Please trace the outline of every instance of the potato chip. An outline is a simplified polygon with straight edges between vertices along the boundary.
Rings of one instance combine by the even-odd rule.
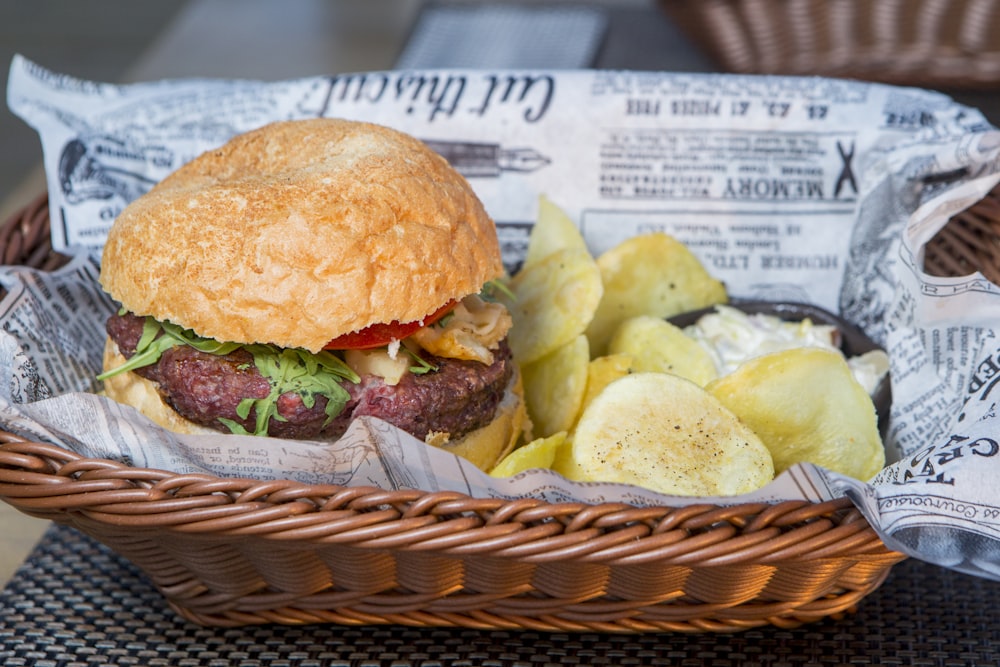
[[[631,373],[633,361],[632,356],[627,354],[612,354],[595,358],[589,362],[587,372],[587,385],[580,411],[581,413],[606,386],[612,382]]]
[[[773,477],[773,466],[769,452],[758,437],[716,399],[699,386],[678,376],[664,373],[636,373],[612,382],[594,400],[580,418],[566,457],[555,459],[553,468],[569,478],[581,481],[601,481],[629,483],[669,494],[690,495],[733,495],[751,491],[768,483]]]
[[[587,329],[592,355],[599,356],[605,354],[608,342],[617,327],[626,319],[640,315],[650,315],[661,318],[727,301],[727,294],[723,284],[709,275],[699,260],[680,242],[664,233],[653,233],[630,238],[604,253],[597,260],[604,288],[604,292],[596,313]]]
[[[571,428],[577,418],[587,385],[589,357],[589,346],[586,337],[581,334],[571,341],[537,360],[521,367],[527,409],[536,435],[544,437]]]
[[[586,250],[567,248],[553,253],[526,267],[511,279],[509,286],[514,298],[500,296],[513,317],[513,325],[508,338],[515,360],[522,365],[529,364],[571,341],[585,331],[591,320],[603,293],[600,272],[594,260]]]
[[[734,371],[709,384],[706,389],[755,431],[771,452],[777,473],[798,462],[809,462],[861,480],[868,480],[885,465],[885,456],[877,425],[877,417],[871,397],[854,378],[846,361],[836,352],[818,348],[798,348],[768,354],[746,361]]]
[[[575,479],[565,471],[573,469],[572,450],[573,432],[571,431],[566,436],[565,441],[555,449],[555,454],[553,460],[550,465],[550,469],[559,473],[568,479]]]
[[[588,251],[587,246],[577,226],[563,210],[542,194],[539,198],[537,221],[531,230],[524,266],[532,265],[550,254],[567,248]]]
[[[667,321],[656,317],[644,315],[625,320],[616,330],[609,343],[608,350],[609,354],[626,354],[634,358],[633,369],[638,372],[661,372],[672,373],[688,379],[697,384],[703,386],[718,376],[716,365],[710,353],[698,342],[685,334],[683,330]]]
[[[562,431],[545,438],[539,438],[516,449],[506,456],[489,474],[497,478],[510,477],[529,469],[544,469],[551,468],[559,449],[566,441],[567,433]]]

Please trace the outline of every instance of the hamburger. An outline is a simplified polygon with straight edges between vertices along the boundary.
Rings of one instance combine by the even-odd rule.
[[[103,379],[106,396],[136,408],[159,425],[181,433],[231,433],[315,440],[336,440],[358,416],[380,417],[430,444],[447,449],[488,470],[513,447],[527,426],[518,372],[505,339],[512,321],[504,306],[490,299],[490,285],[504,273],[494,224],[464,178],[418,139],[379,125],[335,119],[276,122],[241,135],[185,164],[123,210],[110,230],[101,260],[100,285],[122,307],[108,319]]]

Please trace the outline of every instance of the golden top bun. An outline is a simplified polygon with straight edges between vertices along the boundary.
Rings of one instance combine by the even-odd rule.
[[[465,179],[421,141],[387,127],[329,118],[274,123],[236,137],[223,146],[193,159],[124,209],[111,228],[103,253],[100,281],[105,290],[131,312],[193,329],[200,336],[241,343],[268,343],[317,351],[333,338],[377,323],[418,321],[447,302],[479,291],[484,283],[503,274],[495,226]]]

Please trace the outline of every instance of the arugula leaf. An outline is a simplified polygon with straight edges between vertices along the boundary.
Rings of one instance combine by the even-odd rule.
[[[143,331],[137,344],[135,352],[124,364],[99,374],[96,379],[102,381],[117,374],[154,364],[159,360],[163,352],[177,345],[182,344],[181,340],[173,336],[161,336],[157,337],[162,329],[160,324],[155,319],[147,317],[144,322]]]
[[[315,405],[316,396],[321,395],[327,398],[325,427],[342,412],[351,395],[340,383],[345,379],[356,383],[361,380],[345,363],[331,353],[324,351],[315,355],[297,348],[279,349],[269,345],[249,345],[244,347],[253,354],[255,364],[261,374],[269,380],[271,391],[267,397],[256,399],[245,399],[240,405],[240,416],[245,419],[249,416],[251,402],[256,417],[254,435],[265,435],[271,419],[286,421],[277,410],[277,399],[285,393],[296,393],[308,409]]]
[[[499,279],[493,279],[485,283],[479,295],[483,300],[495,302],[499,300],[498,293],[510,301],[517,301],[516,295],[511,290],[508,285]]]
[[[277,401],[280,396],[289,392],[297,394],[307,408],[313,408],[317,396],[321,395],[327,398],[325,426],[341,413],[350,399],[350,393],[340,384],[345,380],[357,384],[361,379],[345,362],[331,352],[325,350],[315,354],[299,348],[281,348],[267,344],[252,344],[244,345],[199,337],[190,330],[168,322],[160,322],[151,317],[145,317],[143,330],[132,357],[120,366],[98,375],[97,380],[103,380],[116,374],[155,364],[166,350],[179,345],[187,345],[202,352],[221,356],[229,354],[242,347],[252,355],[256,367],[269,382],[271,390],[266,398],[243,398],[238,405],[236,412],[241,419],[247,419],[253,410],[255,414],[254,431],[250,432],[238,422],[224,418],[218,418],[233,434],[266,435],[270,420],[287,421],[277,410]]]
[[[402,350],[406,353],[415,361],[416,365],[409,367],[409,371],[414,374],[419,375],[426,374],[433,371],[437,371],[438,367],[436,365],[432,364],[413,351],[403,346]]]
[[[214,339],[199,337],[195,333],[189,329],[185,329],[169,322],[160,323],[165,335],[170,336],[185,344],[198,350],[204,352],[217,355],[225,355],[230,353],[242,346],[238,343],[230,342],[221,342]]]
[[[143,325],[143,331],[137,343],[135,353],[123,364],[98,375],[97,380],[103,380],[124,372],[155,364],[166,350],[178,345],[184,344],[204,352],[220,355],[224,355],[234,351],[240,347],[239,343],[223,342],[199,337],[190,330],[168,322],[160,322],[151,317],[145,317]]]
[[[237,435],[253,435],[243,427],[239,422],[226,418],[219,417],[218,420],[229,429],[232,434]]]

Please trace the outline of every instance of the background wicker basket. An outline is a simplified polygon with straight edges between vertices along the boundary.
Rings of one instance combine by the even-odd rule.
[[[622,504],[547,503],[537,500],[476,499],[458,494],[341,487],[176,474],[81,457],[60,448],[0,431],[0,498],[27,514],[77,527],[142,568],[176,611],[193,622],[217,626],[269,623],[393,624],[501,629],[640,631],[731,631],[769,624],[788,627],[846,613],[878,587],[903,555],[888,549],[850,501],[750,503],[729,507],[640,508]],[[1000,217],[1000,186],[979,204],[953,219],[928,250],[928,271],[967,273],[985,261],[997,276],[997,260],[977,247],[995,247]],[[67,260],[49,247],[47,202],[42,196],[0,227],[4,261],[52,269]]]
[[[661,6],[693,40],[726,70],[746,73],[837,76],[906,85],[974,89],[1000,89],[1000,3],[995,0],[659,0]]]

